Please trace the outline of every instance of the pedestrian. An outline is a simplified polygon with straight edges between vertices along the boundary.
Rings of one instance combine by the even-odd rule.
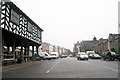
[[[109,50],[108,52],[107,56],[108,54],[108,59],[111,60],[112,58],[111,52]]]

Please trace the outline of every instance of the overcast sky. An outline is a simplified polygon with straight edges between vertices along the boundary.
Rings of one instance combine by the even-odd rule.
[[[45,31],[42,34],[42,40],[43,42],[47,42],[53,45],[64,47],[69,49],[72,50],[74,45],[77,41],[88,40],[92,40],[95,35],[98,38],[96,39],[103,38],[108,38],[109,33],[117,34],[118,32],[118,1],[120,0],[10,0],[14,3],[27,15],[37,24]]]

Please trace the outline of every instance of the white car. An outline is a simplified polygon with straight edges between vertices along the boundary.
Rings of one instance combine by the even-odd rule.
[[[101,59],[101,56],[97,54],[91,54],[93,55],[89,58],[94,59]]]
[[[77,55],[77,60],[88,60],[89,59],[88,56],[85,52],[79,52]]]

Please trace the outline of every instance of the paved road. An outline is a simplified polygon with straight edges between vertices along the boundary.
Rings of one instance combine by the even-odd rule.
[[[22,66],[16,66],[18,67],[14,68],[3,70],[4,71],[3,74],[3,78],[118,78],[118,61],[111,61],[95,60],[90,60],[90,59],[87,61],[79,61],[75,58],[69,57],[68,58],[64,58],[60,59],[52,60],[39,61],[29,64],[30,65],[25,64],[25,65],[21,67]]]

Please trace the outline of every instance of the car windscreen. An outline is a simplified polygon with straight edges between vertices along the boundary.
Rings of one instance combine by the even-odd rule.
[[[51,54],[52,56],[56,56],[56,54]]]
[[[95,56],[100,56],[97,54],[92,54]]]

